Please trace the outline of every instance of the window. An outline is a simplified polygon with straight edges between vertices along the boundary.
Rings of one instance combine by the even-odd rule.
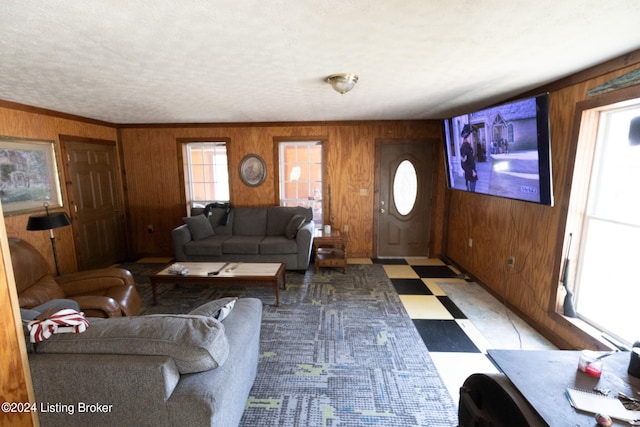
[[[304,142],[282,142],[278,143],[279,161],[280,205],[285,206],[298,206],[311,207],[313,211],[313,217],[316,227],[322,227],[324,205],[323,194],[323,170],[322,143],[318,141],[306,141]]]
[[[186,166],[185,171],[185,185],[187,204],[192,207],[203,207],[207,204],[214,201],[229,201],[229,181],[227,157],[227,148],[225,142],[189,142],[183,145]]]
[[[637,304],[640,299],[640,288],[633,268],[638,260],[638,243],[640,239],[640,198],[637,183],[640,172],[640,145],[631,144],[629,136],[631,120],[640,116],[640,99],[634,103],[600,108],[583,114],[583,121],[593,121],[585,130],[584,122],[581,127],[581,139],[584,131],[592,141],[586,147],[591,147],[589,160],[591,167],[585,179],[576,181],[575,173],[572,191],[580,186],[587,186],[582,204],[584,211],[579,232],[579,249],[575,279],[576,310],[578,317],[600,330],[628,344],[640,338],[638,334]],[[578,150],[586,148],[579,142]]]
[[[411,212],[417,199],[417,175],[416,170],[412,162],[408,160],[403,160],[396,169],[393,181],[393,195],[394,203],[399,214],[405,216]]]

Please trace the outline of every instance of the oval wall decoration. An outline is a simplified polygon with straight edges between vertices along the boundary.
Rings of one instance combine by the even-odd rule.
[[[262,184],[266,178],[266,164],[260,156],[255,154],[249,154],[244,157],[240,163],[239,168],[239,173],[242,180],[247,186],[256,187]]]

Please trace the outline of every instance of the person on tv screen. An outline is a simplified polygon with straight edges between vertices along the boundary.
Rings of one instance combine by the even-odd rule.
[[[463,138],[463,142],[460,148],[461,160],[461,165],[465,175],[465,182],[467,191],[475,192],[476,184],[478,177],[476,169],[473,146],[470,141],[470,137],[472,132],[472,128],[469,124],[465,124],[461,132],[461,137]]]

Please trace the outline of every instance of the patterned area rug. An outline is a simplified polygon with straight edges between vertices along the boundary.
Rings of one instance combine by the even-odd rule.
[[[242,421],[243,426],[437,426],[457,426],[457,409],[435,367],[424,344],[381,265],[349,265],[347,274],[326,269],[317,274],[311,273],[287,272],[287,290],[280,291],[281,306],[276,308],[273,289],[266,287],[247,287],[159,286],[159,304],[153,307],[148,274],[162,266],[158,264],[122,264],[136,276],[144,306],[141,314],[162,313],[184,313],[209,300],[225,296],[256,297],[263,299],[264,307],[261,340],[261,354],[257,378],[252,389]]]

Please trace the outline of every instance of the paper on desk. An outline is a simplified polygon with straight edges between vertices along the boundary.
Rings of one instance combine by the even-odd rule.
[[[578,389],[568,388],[566,391],[566,395],[569,401],[574,408],[592,413],[602,413],[619,420],[628,422],[634,425],[640,425],[640,411],[635,411],[627,410],[617,398],[612,398],[599,394]]]

